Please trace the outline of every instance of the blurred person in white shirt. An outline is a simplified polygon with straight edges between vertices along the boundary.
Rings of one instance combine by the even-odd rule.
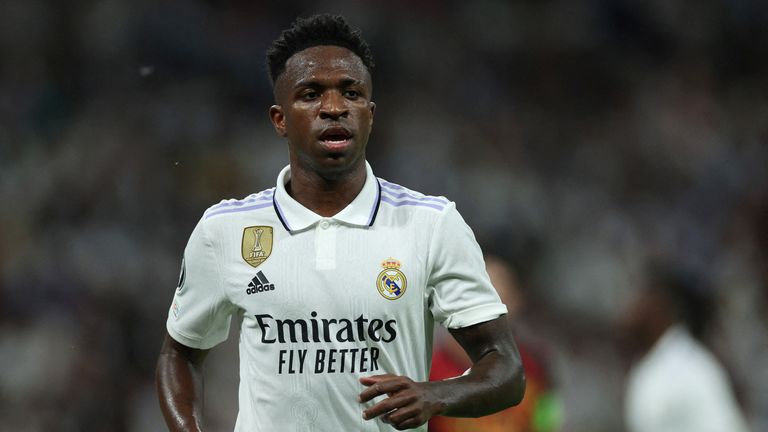
[[[634,357],[627,384],[625,396],[625,416],[629,432],[741,432],[749,430],[733,392],[727,372],[715,356],[697,337],[703,332],[712,309],[712,304],[699,280],[687,273],[671,266],[655,264],[650,267],[643,287],[626,314],[625,328]]]

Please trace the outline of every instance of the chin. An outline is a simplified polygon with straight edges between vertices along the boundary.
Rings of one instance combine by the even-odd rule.
[[[335,154],[326,157],[315,166],[315,170],[323,177],[338,177],[354,171],[360,167],[356,160],[351,160],[347,155]]]

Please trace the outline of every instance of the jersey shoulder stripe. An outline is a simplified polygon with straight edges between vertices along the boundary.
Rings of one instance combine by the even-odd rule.
[[[440,211],[443,211],[450,202],[447,198],[443,197],[425,195],[402,186],[379,178],[381,186],[381,195],[380,200],[394,207],[412,206],[429,208]]]
[[[209,208],[204,214],[205,219],[218,215],[232,213],[255,210],[272,206],[275,187],[257,193],[249,195],[243,199],[233,199],[223,200],[219,203]]]

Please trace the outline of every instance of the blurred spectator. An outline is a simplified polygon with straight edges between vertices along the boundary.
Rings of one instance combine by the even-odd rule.
[[[632,368],[626,392],[626,418],[630,432],[746,432],[748,428],[733,394],[727,373],[709,349],[698,339],[705,331],[712,310],[707,293],[696,279],[674,267],[654,265],[649,271],[646,283],[628,312],[626,326],[633,351],[639,356]]]
[[[526,376],[526,391],[524,399],[520,405],[489,416],[478,418],[459,418],[438,416],[429,421],[429,431],[434,432],[472,432],[476,431],[491,432],[553,432],[558,431],[561,423],[562,410],[545,352],[541,348],[542,343],[531,343],[531,336],[519,331],[521,327],[517,325],[520,311],[524,304],[524,299],[516,273],[509,263],[496,256],[486,256],[486,266],[490,279],[508,310],[508,317],[516,331],[515,335],[521,355]],[[442,328],[437,342],[433,350],[433,357],[430,380],[442,380],[462,375],[472,364],[461,346]]]

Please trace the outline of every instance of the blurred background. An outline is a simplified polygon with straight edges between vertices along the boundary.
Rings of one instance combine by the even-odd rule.
[[[428,194],[454,199],[484,248],[512,264],[525,301],[516,319],[545,349],[563,411],[562,431],[626,431],[623,404],[629,362],[621,347],[622,319],[638,290],[646,261],[652,258],[679,262],[705,280],[716,312],[703,339],[727,371],[741,408],[754,431],[768,430],[768,90],[768,2],[753,0],[402,1],[328,1],[320,8],[308,1],[273,2],[176,0],[78,0],[72,1],[0,0],[0,431],[154,431],[163,429],[153,383],[154,368],[186,240],[205,208],[224,198],[239,197],[270,187],[287,160],[286,144],[274,134],[266,114],[272,99],[264,64],[264,50],[296,17],[318,12],[341,13],[362,30],[375,55],[374,94],[378,112],[367,155],[377,175]],[[208,357],[205,418],[211,432],[232,430],[237,409],[237,333]]]

